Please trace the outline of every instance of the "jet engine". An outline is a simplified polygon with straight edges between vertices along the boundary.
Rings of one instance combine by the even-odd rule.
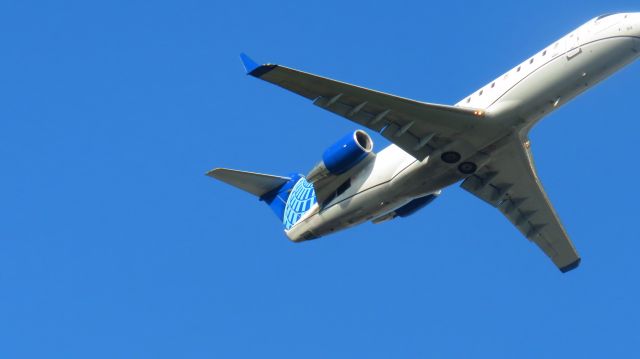
[[[411,215],[415,213],[429,204],[436,198],[440,195],[441,191],[439,190],[435,192],[426,196],[415,198],[402,206],[391,212],[381,216],[373,219],[371,223],[377,224],[385,222],[393,219],[399,217],[403,218]]]
[[[322,156],[322,161],[311,170],[307,176],[307,181],[313,183],[330,175],[338,175],[346,172],[355,166],[367,156],[373,150],[373,142],[370,136],[365,131],[357,130],[348,134],[325,150]]]

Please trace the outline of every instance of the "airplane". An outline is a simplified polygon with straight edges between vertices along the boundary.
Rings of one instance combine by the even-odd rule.
[[[209,171],[207,175],[250,193],[266,203],[282,221],[286,236],[293,242],[312,240],[369,221],[379,223],[412,215],[438,197],[443,189],[459,182],[461,187],[498,210],[528,239],[536,244],[563,273],[577,268],[581,259],[546,194],[535,171],[528,133],[542,118],[636,59],[640,56],[640,13],[616,13],[599,16],[587,22],[452,106],[412,100],[334,80],[275,64],[259,65],[245,54],[240,55],[247,74],[276,85],[309,99],[315,105],[378,133],[393,143],[377,153],[373,153],[373,142],[368,133],[360,129],[347,134],[325,150],[320,161],[305,175],[279,176],[219,168]]]

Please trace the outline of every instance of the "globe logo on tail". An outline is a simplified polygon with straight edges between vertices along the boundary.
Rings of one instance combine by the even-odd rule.
[[[283,224],[286,230],[288,230],[299,221],[303,214],[304,214],[317,202],[315,191],[312,184],[307,181],[303,176],[296,183],[292,189],[287,201],[284,213]]]

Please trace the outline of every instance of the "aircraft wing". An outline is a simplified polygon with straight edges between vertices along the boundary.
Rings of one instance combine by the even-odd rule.
[[[454,139],[473,141],[474,137],[471,130],[479,123],[484,114],[482,110],[421,102],[384,93],[315,75],[278,65],[269,64],[259,65],[242,53],[241,58],[248,74],[291,91],[313,101],[315,105],[382,134],[386,138],[416,158],[422,160],[438,148],[445,146]]]
[[[576,268],[580,262],[580,258],[559,219],[548,198],[536,173],[529,147],[529,141],[518,136],[509,139],[506,145],[495,153],[488,164],[463,182],[461,187],[500,210],[505,217],[527,238],[537,244],[563,273]]]

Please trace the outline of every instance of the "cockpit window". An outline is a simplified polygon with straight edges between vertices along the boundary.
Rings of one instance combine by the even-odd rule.
[[[620,14],[618,13],[611,13],[607,14],[601,15],[596,18],[596,22],[597,21],[610,16]]]

